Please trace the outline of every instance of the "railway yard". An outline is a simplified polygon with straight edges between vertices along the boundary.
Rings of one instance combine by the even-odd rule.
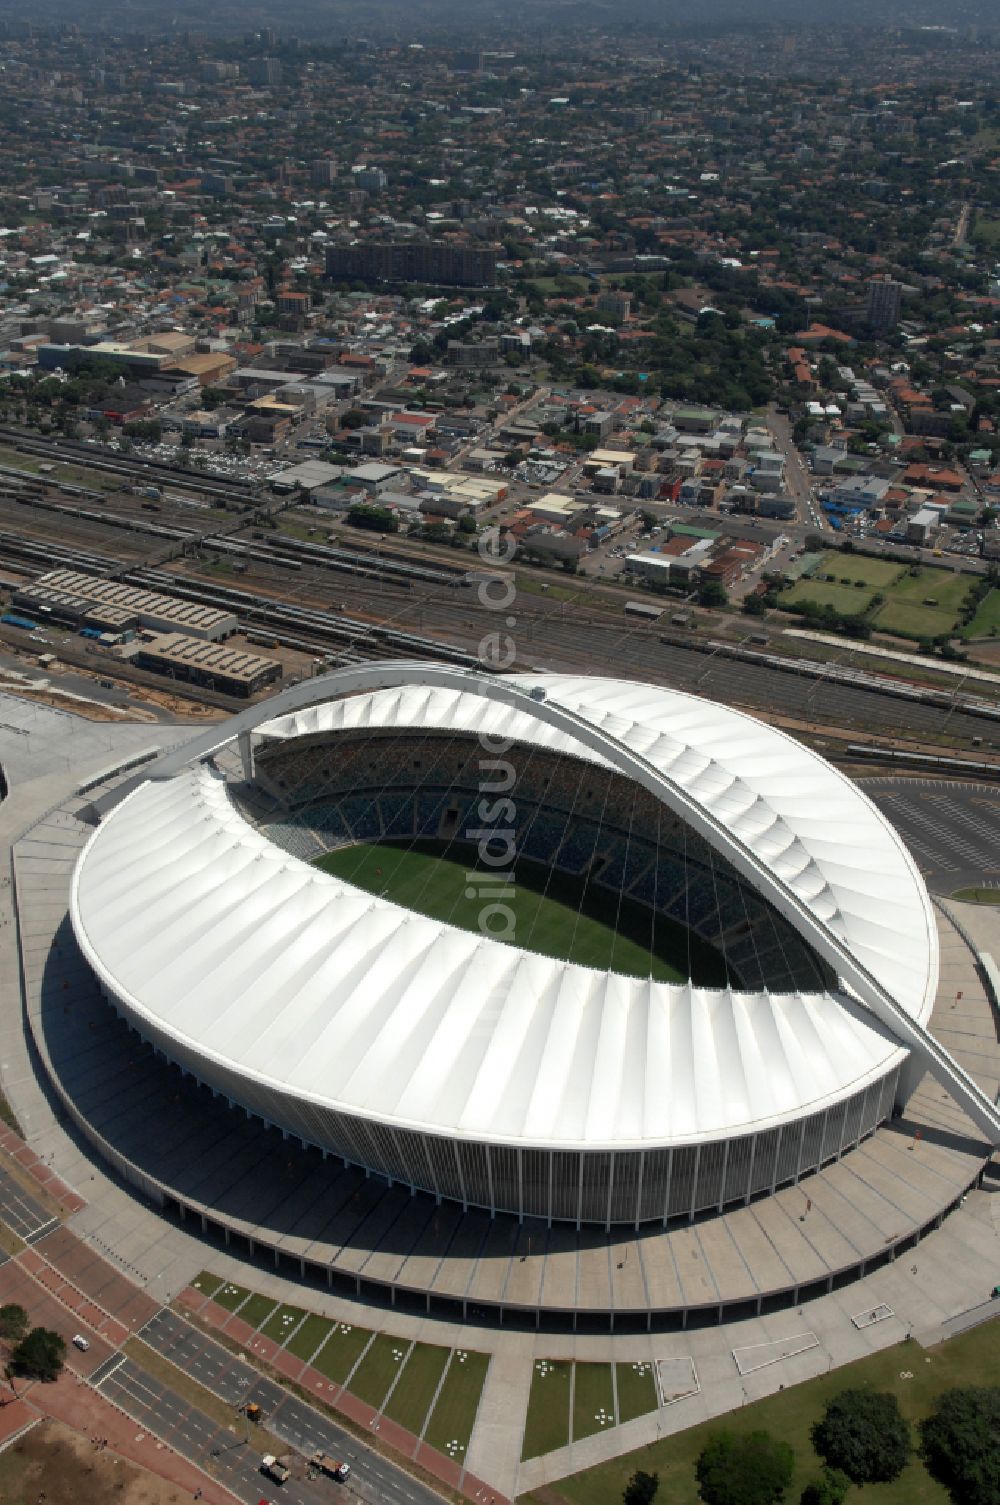
[[[488,572],[474,555],[337,527],[317,509],[235,480],[0,427],[0,579],[8,592],[59,567],[75,570],[233,612],[239,623],[239,646],[278,658],[284,682],[336,665],[390,656],[441,658],[471,667],[479,663],[482,639],[500,629],[517,647],[516,669],[620,673],[624,662],[638,675],[751,709],[848,757],[845,743],[970,761],[982,769],[997,760],[1000,678],[973,678],[875,662],[845,644],[831,649],[751,628],[744,617],[698,611],[680,628],[624,615],[628,590],[533,569],[508,572],[510,590],[483,592],[478,586]],[[69,630],[39,623],[39,632],[0,626],[3,647],[23,660],[45,658],[99,680],[154,685],[158,680]],[[230,710],[236,701],[217,690],[159,680],[161,686],[204,705]]]

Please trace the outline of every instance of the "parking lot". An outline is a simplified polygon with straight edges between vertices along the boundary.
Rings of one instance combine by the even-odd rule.
[[[961,887],[1000,884],[1000,791],[985,785],[910,779],[872,779],[861,782],[865,790],[900,833],[918,863],[931,890],[946,895]]]

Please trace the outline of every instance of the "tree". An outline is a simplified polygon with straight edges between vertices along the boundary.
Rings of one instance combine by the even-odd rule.
[[[154,443],[159,443],[162,437],[162,426],[159,420],[155,419],[148,420],[136,420],[123,425],[123,435],[131,439],[139,439]]]
[[[1000,1495],[1000,1387],[968,1387],[949,1390],[939,1396],[936,1410],[921,1422],[922,1453],[929,1472],[946,1487],[957,1505],[994,1505]]]
[[[623,1492],[623,1499],[624,1505],[650,1505],[657,1493],[659,1482],[659,1477],[657,1473],[648,1473],[638,1469],[630,1478]]]
[[[36,1327],[26,1334],[18,1343],[11,1353],[10,1366],[14,1374],[47,1382],[57,1378],[63,1367],[65,1355],[65,1341],[58,1333],[43,1327]]]
[[[28,1328],[29,1319],[27,1311],[20,1305],[11,1303],[0,1306],[0,1338],[12,1342],[18,1342],[24,1335]]]
[[[848,1476],[840,1470],[824,1468],[821,1475],[806,1486],[800,1498],[800,1505],[842,1505],[851,1482]]]
[[[744,1436],[722,1431],[711,1438],[699,1457],[696,1471],[702,1500],[708,1505],[775,1505],[782,1500],[794,1470],[794,1454],[790,1446],[761,1429]]]
[[[728,604],[728,593],[721,582],[715,579],[706,581],[699,587],[698,598],[699,604],[708,607],[723,607]]]
[[[909,1426],[900,1413],[896,1396],[890,1393],[853,1388],[841,1392],[828,1401],[823,1418],[811,1429],[814,1448],[830,1467],[843,1470],[854,1483],[885,1482],[895,1479],[907,1463],[911,1450]]]
[[[391,509],[366,503],[358,503],[348,509],[347,522],[355,526],[375,531],[396,533],[399,527],[398,517]]]

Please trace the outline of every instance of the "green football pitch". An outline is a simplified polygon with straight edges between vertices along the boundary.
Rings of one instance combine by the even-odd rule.
[[[497,888],[495,870],[476,866],[476,847],[423,841],[408,844],[376,843],[348,846],[319,857],[314,865],[366,891],[375,893],[416,912],[474,932],[482,931],[521,948],[601,970],[671,982],[692,978],[703,986],[723,986],[727,972],[722,957],[686,928],[633,901],[619,899],[609,891],[526,860],[516,862],[513,883],[505,886],[503,905],[509,905],[512,925],[506,915],[485,912],[493,897],[479,894],[489,884]]]

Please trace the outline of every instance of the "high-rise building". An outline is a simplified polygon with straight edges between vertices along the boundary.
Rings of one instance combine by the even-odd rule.
[[[417,283],[479,287],[495,285],[499,246],[476,246],[439,241],[428,240],[401,242],[361,241],[348,245],[329,246],[327,250],[326,266],[327,276],[335,279],[358,280],[375,283]]]
[[[337,178],[337,164],[332,158],[321,158],[313,161],[311,165],[311,182],[314,187],[328,187],[334,184]]]
[[[379,167],[363,167],[355,172],[355,179],[358,187],[370,193],[378,193],[384,191],[388,184],[388,178],[384,170]]]
[[[616,324],[623,324],[629,321],[631,313],[631,295],[613,287],[600,293],[596,302],[597,311]]]
[[[902,294],[902,284],[886,276],[869,280],[867,287],[866,321],[873,330],[882,331],[894,329],[899,320]]]
[[[255,84],[271,86],[279,85],[282,80],[282,67],[279,60],[267,57],[250,60],[247,69],[249,81]]]

